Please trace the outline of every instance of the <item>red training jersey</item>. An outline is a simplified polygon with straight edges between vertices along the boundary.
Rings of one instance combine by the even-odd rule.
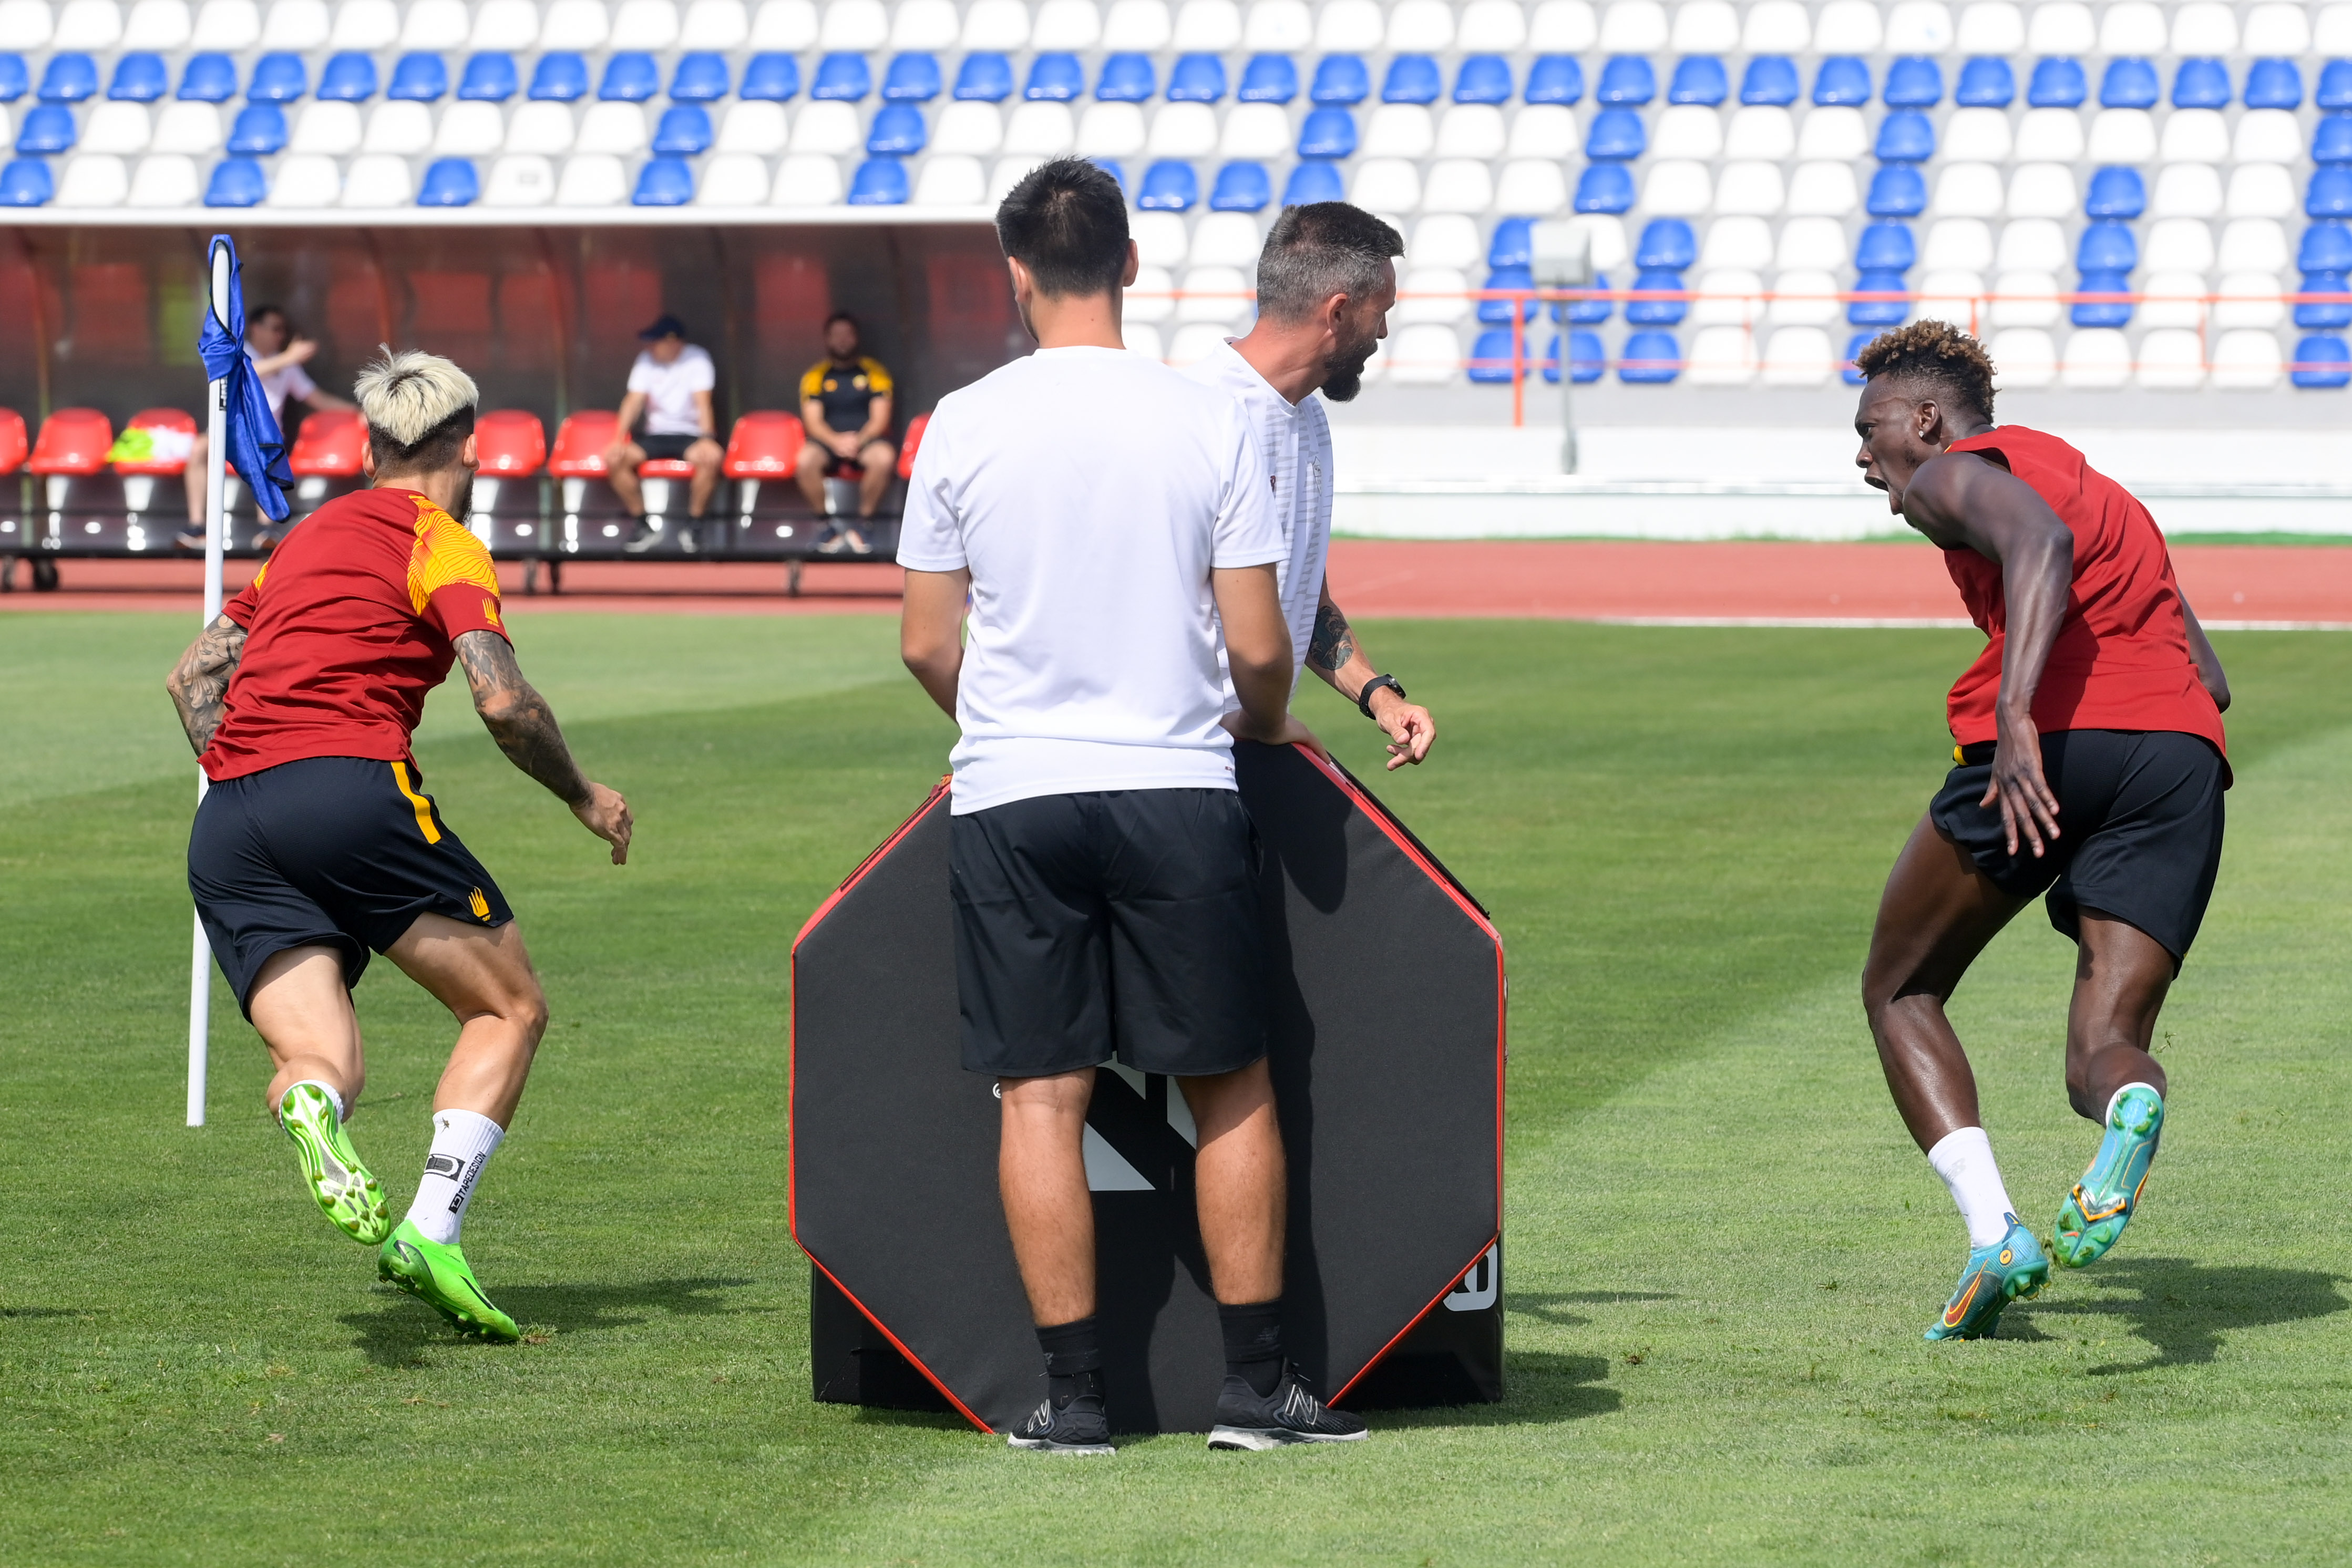
[[[2226,748],[2221,716],[2199,676],[2189,648],[2184,608],[2163,537],[2146,507],[2117,483],[2090,467],[2082,454],[2053,435],[2011,424],[1954,443],[1948,451],[1977,453],[2004,467],[2039,494],[2074,534],[2073,579],[2066,608],[2032,704],[2032,720],[2042,733],[2079,729],[2187,732]],[[1967,745],[1998,739],[1996,710],[2005,643],[2006,612],[2001,565],[1970,549],[1945,549],[1946,563],[1974,622],[1989,635],[1988,645],[1950,691],[1947,714],[1955,741]]]
[[[402,488],[376,488],[333,498],[291,530],[248,587],[226,604],[223,612],[249,634],[226,695],[225,716],[199,763],[216,783],[298,759],[331,756],[405,762],[427,692],[446,678],[456,638],[483,629],[504,636],[496,574],[488,550],[476,537],[425,496]]]

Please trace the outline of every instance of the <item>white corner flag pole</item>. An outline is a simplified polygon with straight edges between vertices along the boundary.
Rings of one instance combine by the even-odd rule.
[[[223,574],[226,537],[226,379],[214,379],[208,386],[204,629],[219,618],[224,600]],[[212,958],[200,915],[194,919],[190,992],[186,1124],[193,1128],[205,1124],[210,994]],[[208,258],[209,308],[224,331],[230,321],[231,251],[225,240],[215,238]],[[199,767],[197,800],[202,802],[209,782]]]

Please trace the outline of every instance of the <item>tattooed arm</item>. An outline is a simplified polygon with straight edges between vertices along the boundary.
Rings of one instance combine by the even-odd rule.
[[[225,713],[226,693],[237,668],[247,639],[247,630],[224,614],[208,626],[184,653],[165,683],[194,752],[200,757],[207,749]]]
[[[625,800],[616,792],[584,777],[574,761],[546,701],[520,673],[510,643],[493,631],[473,631],[456,639],[456,652],[468,681],[477,711],[497,744],[513,764],[563,800],[584,826],[612,845],[613,864],[625,863],[634,822]]]
[[[1379,673],[1361,650],[1347,616],[1331,597],[1326,579],[1305,664],[1351,702],[1358,699],[1366,685]],[[1373,716],[1389,737],[1389,770],[1423,761],[1435,737],[1434,722],[1425,708],[1410,703],[1385,686],[1374,694],[1370,706]]]

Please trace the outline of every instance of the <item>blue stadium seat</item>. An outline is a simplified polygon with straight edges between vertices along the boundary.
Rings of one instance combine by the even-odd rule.
[[[1262,54],[1255,57],[1245,66],[1237,97],[1243,102],[1270,102],[1286,104],[1296,99],[1298,89],[1296,66],[1287,56]]]
[[[2322,68],[2315,101],[2319,110],[2329,110],[2352,109],[2352,59],[2335,59],[2327,62]],[[0,89],[0,96],[5,96],[4,89]],[[0,59],[0,66],[5,66],[5,59]]]
[[[725,55],[712,51],[695,51],[681,56],[672,72],[670,96],[677,102],[710,102],[725,98],[730,89],[730,72]],[[933,91],[937,90],[937,72],[933,71]]]
[[[1872,98],[1872,85],[1868,67],[1858,57],[1829,57],[1821,62],[1816,77],[1811,101],[1820,106],[1865,106]]]
[[[2311,151],[2314,162],[2320,164],[2339,164],[2352,162],[2352,114],[2336,113],[2321,116],[2315,128]]]
[[[935,56],[928,52],[916,51],[897,54],[887,69],[881,95],[887,102],[927,102],[938,96],[943,89],[943,76]]]
[[[448,75],[446,65],[438,55],[419,52],[404,55],[395,64],[387,93],[388,99],[435,101],[447,95],[449,89]]]
[[[479,179],[471,161],[464,158],[444,158],[436,160],[428,165],[419,184],[416,205],[431,207],[456,207],[471,205],[479,197]]]
[[[1868,332],[1861,332],[1853,335],[1849,340],[1843,356],[1841,376],[1845,384],[1857,387],[1863,385],[1865,380],[1854,364],[1861,353],[1875,334]]]
[[[1531,65],[1526,89],[1525,101],[1529,104],[1549,104],[1572,105],[1581,100],[1584,93],[1583,77],[1580,64],[1572,56],[1549,55],[1538,57]]]
[[[2120,57],[2109,61],[2103,75],[2099,100],[2102,108],[2147,110],[2156,105],[2160,96],[2157,73],[2151,62],[2144,58]]]
[[[1096,98],[1107,101],[1140,102],[1150,100],[1157,91],[1156,73],[1150,57],[1142,53],[1123,52],[1110,55],[1104,61],[1097,82]]]
[[[239,155],[272,155],[283,151],[288,138],[288,127],[283,111],[277,103],[249,103],[236,114],[226,144],[226,152]]]
[[[2146,209],[2147,194],[2142,176],[2137,169],[2118,166],[2100,168],[2092,176],[2085,202],[2085,215],[2096,219],[2139,217]]]
[[[460,100],[504,101],[513,97],[520,89],[520,75],[512,55],[503,52],[482,52],[470,57],[461,75],[457,94]],[[255,85],[258,89],[261,72],[257,68]]]
[[[1645,225],[1633,252],[1634,267],[1646,271],[1661,269],[1681,271],[1696,264],[1697,254],[1696,236],[1690,224],[1679,218],[1657,218]]]
[[[2352,350],[2339,335],[2313,335],[2299,341],[2294,355],[2295,367],[2289,375],[2294,387],[2308,389],[2337,389],[2352,383]]]
[[[1572,204],[1576,213],[1620,214],[1629,210],[1634,202],[1635,191],[1633,176],[1622,162],[1590,162],[1580,173]]]
[[[30,81],[29,73],[23,57],[14,52],[0,53],[0,102],[12,102],[22,97],[29,90]],[[42,175],[46,178],[45,167]]]
[[[1785,107],[1796,102],[1801,90],[1795,63],[1784,56],[1762,55],[1750,58],[1744,71],[1739,96],[1741,104]]]
[[[1493,267],[1481,287],[1486,289],[1533,289],[1535,286],[1530,267],[1523,265]],[[1512,302],[1506,299],[1485,299],[1478,302],[1477,318],[1483,324],[1508,326],[1512,316]],[[1530,322],[1536,319],[1540,308],[1539,301],[1531,298],[1522,301],[1522,320]]]
[[[2352,217],[2352,168],[2336,166],[2316,169],[2308,187],[2305,210],[2307,216],[2323,219]]]
[[[1336,167],[1327,161],[1306,160],[1295,165],[1286,183],[1282,198],[1283,205],[1299,205],[1344,200],[1343,182]]]
[[[1620,382],[1633,384],[1663,384],[1672,382],[1680,372],[1681,351],[1673,333],[1649,329],[1633,333],[1626,339],[1617,370]]]
[[[2015,99],[2015,87],[2012,70],[2007,60],[1997,57],[1976,57],[1963,64],[1955,96],[1956,104],[1962,107],[1990,107],[2007,108]]]
[[[1212,211],[1258,212],[1271,203],[1273,193],[1269,176],[1261,162],[1229,162],[1221,169],[1214,183],[1209,203]]]
[[[1916,239],[1909,226],[1898,222],[1875,222],[1865,226],[1857,244],[1854,265],[1858,271],[1907,271],[1916,261]]]
[[[15,146],[19,154],[52,154],[68,151],[76,141],[76,128],[71,110],[62,105],[42,104],[30,110],[22,120]]]
[[[1507,327],[1483,331],[1474,343],[1466,368],[1467,379],[1473,382],[1486,384],[1510,383],[1514,379],[1512,334]],[[1525,356],[1532,352],[1533,343],[1523,339],[1520,347],[1522,361],[1517,368],[1520,376],[1528,375],[1531,368]]]
[[[236,65],[228,55],[215,51],[192,56],[184,68],[177,98],[184,100],[220,103],[233,99],[238,91]]]
[[[44,205],[52,199],[54,192],[53,181],[47,164],[38,158],[16,158],[0,168],[0,207],[26,207]]]
[[[1353,155],[1357,145],[1357,132],[1351,115],[1343,108],[1319,108],[1309,112],[1302,125],[1297,150],[1301,158],[1343,158]]]
[[[1145,210],[1188,211],[1199,202],[1199,187],[1197,175],[1190,163],[1181,161],[1165,160],[1153,162],[1146,172],[1137,206]]]
[[[1640,157],[1646,146],[1646,134],[1640,117],[1632,110],[1623,109],[1606,109],[1595,116],[1590,128],[1586,153],[1588,159],[1608,161],[1629,160]]]
[[[1719,106],[1729,94],[1727,76],[1720,59],[1712,56],[1687,56],[1678,63],[1670,83],[1667,95],[1669,103]]]
[[[1123,196],[1128,193],[1128,183],[1122,163],[1116,159],[1105,156],[1091,156],[1086,160],[1109,174],[1119,188]]]
[[[2029,80],[2028,101],[2030,107],[2079,108],[2088,96],[2087,78],[2079,62],[2065,57],[2048,57],[2038,61]]]
[[[909,185],[905,165],[895,158],[873,158],[862,162],[854,175],[846,201],[851,205],[903,205],[909,198]]]
[[[1370,92],[1370,73],[1361,57],[1349,54],[1327,55],[1318,65],[1309,91],[1310,103],[1326,106],[1352,106],[1361,102]]]
[[[2293,60],[2283,58],[2256,59],[2250,68],[2243,97],[2244,107],[2251,109],[2295,109],[2300,107],[2304,96],[2300,72]]]
[[[911,103],[886,103],[876,115],[869,128],[866,152],[874,156],[908,156],[920,152],[926,143],[926,129],[920,110]],[[667,151],[656,142],[656,151]],[[700,152],[702,148],[678,150]]]
[[[2344,272],[2305,272],[2299,291],[2306,295],[2325,295],[2334,297],[2324,300],[2308,300],[2294,307],[2294,323],[2300,328],[2339,329],[2352,326],[2352,287]]]
[[[1654,73],[1648,58],[1640,56],[1622,55],[1611,57],[1602,68],[1595,95],[1596,102],[1612,105],[1647,105],[1656,95]]]
[[[1509,65],[1502,57],[1495,55],[1471,55],[1463,60],[1458,71],[1452,99],[1456,103],[1499,104],[1507,102],[1512,95],[1513,84]]]
[[[1942,74],[1936,61],[1927,57],[1912,56],[1898,57],[1890,64],[1884,89],[1884,102],[1890,108],[1922,109],[1940,103],[1944,90]]]
[[[1504,217],[1496,223],[1489,246],[1487,263],[1490,267],[1528,267],[1532,263],[1531,219],[1524,216]]]
[[[1442,78],[1436,61],[1426,54],[1401,54],[1392,57],[1384,77],[1381,95],[1382,102],[1425,105],[1435,102],[1442,94]]]
[[[205,202],[207,206],[245,208],[258,204],[267,195],[268,183],[260,165],[251,158],[233,157],[224,160],[215,167],[208,181]]]
[[[1590,384],[1599,381],[1607,368],[1606,350],[1601,337],[1597,332],[1578,330],[1569,333],[1570,376],[1574,384]]]
[[[2128,301],[2081,301],[2071,307],[2070,322],[2077,328],[2120,328],[2129,324],[2134,308]],[[2085,271],[2082,273],[2078,286],[2079,292],[2093,294],[2118,294],[2130,292],[2130,282],[2126,273],[2120,271]]]
[[[374,96],[379,83],[373,57],[363,53],[347,52],[332,56],[322,70],[318,94],[320,99],[337,101],[363,101]],[[541,59],[538,78],[546,78],[553,68],[560,69],[558,63],[566,60],[580,68],[580,57],[575,55],[549,55]],[[532,97],[552,97],[563,95],[541,92],[535,79]]]
[[[747,65],[740,87],[740,97],[746,99],[766,101],[787,101],[796,96],[800,89],[800,76],[796,60],[792,55],[779,52],[767,52],[755,55]]]
[[[2232,96],[2229,75],[2222,61],[2212,58],[2191,58],[2181,61],[2176,72],[2171,99],[2172,107],[2186,109],[2221,109],[2227,107]]]
[[[118,58],[107,92],[109,99],[151,103],[163,97],[168,90],[168,71],[160,55],[150,52],[132,52]],[[292,58],[299,71],[300,63],[298,57],[266,56],[262,66],[278,58]],[[255,86],[260,87],[261,71],[257,67]]]
[[[2352,227],[2341,223],[2323,223],[2309,225],[2302,237],[2296,263],[2299,269],[2307,272],[2352,273]]]
[[[1071,101],[1081,96],[1085,86],[1082,68],[1075,53],[1048,52],[1037,55],[1033,61],[1023,95],[1026,100]]]
[[[1885,164],[1874,174],[1865,199],[1865,209],[1872,217],[1915,217],[1924,211],[1927,201],[1927,189],[1923,176],[1916,168],[1906,164]]]
[[[673,157],[656,157],[648,161],[641,170],[631,198],[633,206],[679,206],[691,202],[695,191],[690,167],[681,159]]]
[[[1875,155],[1884,162],[1923,162],[1934,156],[1935,134],[1933,125],[1925,114],[1914,110],[1903,110],[1890,113],[1882,120],[1875,144]]]
[[[2129,225],[2120,222],[2104,221],[2086,225],[2079,238],[2075,264],[2085,274],[2100,272],[2127,273],[2137,267],[2138,259],[2137,243]]]
[[[1850,325],[1868,327],[1888,327],[1900,325],[1909,313],[1910,306],[1903,300],[1875,300],[1855,299],[1848,304],[1847,319]],[[1855,291],[1863,293],[1898,293],[1906,287],[1903,271],[1888,270],[1863,270],[1856,277]]]
[[[94,96],[99,90],[99,76],[96,63],[90,55],[78,52],[66,52],[52,56],[43,74],[38,98],[46,103],[79,103]],[[226,57],[215,55],[196,57],[225,61]]]
[[[1667,326],[1680,324],[1687,313],[1689,302],[1677,298],[1634,298],[1625,301],[1625,321],[1632,326]],[[1631,287],[1633,294],[1675,294],[1685,287],[1680,271],[1664,268],[1640,269]]]
[[[1590,325],[1608,321],[1613,311],[1613,302],[1606,298],[1585,298],[1554,305],[1553,319],[1572,324]],[[1596,291],[1607,291],[1611,286],[1606,274],[1595,271],[1590,287]]]
[[[864,55],[836,51],[822,57],[815,71],[811,90],[812,99],[822,100],[860,101],[871,93],[873,85],[870,70]]]
[[[662,112],[650,146],[654,154],[670,156],[699,154],[709,150],[713,141],[713,130],[708,110],[698,103],[675,104]],[[919,132],[919,114],[916,117]],[[877,128],[882,121],[877,116]]]
[[[1003,53],[982,51],[966,55],[960,67],[951,96],[958,100],[1000,102],[1013,94],[1014,84],[1010,60]],[[774,57],[789,61],[790,56]]]
[[[1171,101],[1218,102],[1227,92],[1227,78],[1222,60],[1214,54],[1189,54],[1180,57],[1172,68],[1166,97]]]

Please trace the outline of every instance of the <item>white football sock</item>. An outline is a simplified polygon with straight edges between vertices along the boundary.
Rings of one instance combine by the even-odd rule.
[[[405,1218],[428,1239],[449,1246],[457,1243],[465,1214],[483,1168],[504,1138],[505,1130],[488,1117],[468,1110],[452,1109],[434,1113],[435,1134],[417,1195]]]
[[[347,1120],[347,1111],[341,1097],[332,1086],[320,1080],[304,1080],[289,1086],[285,1092],[289,1093],[296,1088],[307,1085],[318,1089],[327,1096],[334,1106],[338,1124]],[[279,1106],[283,1106],[285,1095],[279,1096]]]
[[[1951,1132],[1928,1151],[1929,1163],[1947,1186],[1966,1223],[1972,1248],[1996,1244],[2006,1234],[2014,1207],[2007,1193],[1984,1129],[1972,1126]]]

